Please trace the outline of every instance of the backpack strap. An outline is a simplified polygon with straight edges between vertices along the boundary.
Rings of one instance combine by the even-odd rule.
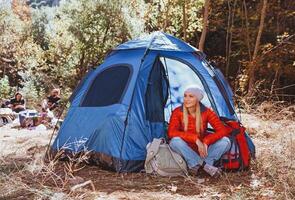
[[[167,145],[170,152],[172,156],[172,157],[174,160],[178,165],[183,172],[186,177],[189,177],[187,169],[183,168],[183,167],[179,162],[177,159],[176,157],[175,159],[175,152],[173,152],[169,145],[170,144]]]
[[[154,138],[152,142],[148,148],[147,149],[147,154],[145,163],[145,167],[148,171],[146,171],[147,173],[149,170],[149,168],[147,166],[154,157],[158,152],[161,144],[163,144],[165,140],[163,139],[165,138]],[[168,149],[170,152],[174,161],[175,161],[183,172],[186,177],[188,177],[188,173],[186,168],[185,170],[179,162],[179,161],[175,156],[175,152],[173,152],[168,143],[167,145]],[[159,167],[154,166],[154,169],[157,169],[157,172],[161,175],[165,176],[169,176],[171,174],[159,169],[157,168]],[[153,163],[150,164],[153,165]],[[150,172],[152,172],[151,170]]]
[[[147,148],[147,152],[145,164],[146,166],[157,153],[159,149],[160,145],[162,142],[163,141],[161,137],[160,139],[158,138],[154,138],[152,142],[151,144],[150,142],[150,146]]]

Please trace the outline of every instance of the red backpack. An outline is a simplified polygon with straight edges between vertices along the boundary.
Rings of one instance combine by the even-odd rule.
[[[250,151],[247,140],[245,131],[245,127],[242,126],[240,122],[235,121],[223,118],[222,120],[225,124],[226,126],[232,130],[231,132],[228,136],[231,141],[231,147],[229,151],[223,155],[221,159],[221,163],[222,167],[226,170],[235,171],[248,169],[249,168],[251,156]]]

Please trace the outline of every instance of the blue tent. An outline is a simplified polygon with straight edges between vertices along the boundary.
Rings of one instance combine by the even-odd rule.
[[[155,138],[165,137],[167,124],[172,110],[181,104],[184,88],[192,84],[197,85],[207,93],[201,102],[212,109],[220,116],[238,120],[234,108],[232,90],[220,71],[207,62],[204,54],[186,43],[170,35],[160,32],[154,32],[153,34],[124,43],[115,48],[105,59],[104,63],[87,74],[75,90],[71,98],[71,105],[64,121],[52,146],[53,151],[61,149],[71,152],[91,151],[91,161],[119,172],[138,171],[142,169],[146,155],[146,145]]]

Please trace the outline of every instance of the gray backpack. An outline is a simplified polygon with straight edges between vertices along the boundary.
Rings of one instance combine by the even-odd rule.
[[[153,143],[148,143],[147,147],[147,154],[145,162],[145,169],[146,173],[157,174],[163,176],[186,176],[188,175],[186,162],[185,161],[181,156],[172,150],[171,149],[169,145],[167,144],[163,138],[159,139],[158,138],[154,138],[152,142]]]

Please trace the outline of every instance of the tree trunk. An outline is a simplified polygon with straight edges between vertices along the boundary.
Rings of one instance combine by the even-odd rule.
[[[254,87],[256,79],[255,78],[255,61],[256,61],[259,48],[261,36],[262,34],[265,17],[266,16],[267,0],[263,0],[263,3],[261,11],[260,23],[256,40],[254,51],[252,58],[252,60],[250,63],[248,76],[249,76],[248,92],[247,96],[250,97],[254,94]]]
[[[275,86],[276,86],[276,82],[279,82],[279,73],[280,69],[278,66],[275,71],[275,75],[271,85],[271,89],[270,92],[271,98],[275,92],[276,94]],[[279,99],[277,95],[276,95],[277,101]],[[268,63],[269,65],[271,64],[269,63]]]
[[[187,38],[187,32],[186,31],[187,27],[187,23],[186,10],[186,0],[183,0],[183,37],[185,42]]]
[[[168,0],[166,7],[165,18],[164,25],[163,29],[165,33],[167,28],[168,24],[168,20],[170,19],[168,19],[170,7],[170,0]]]
[[[247,10],[246,2],[247,1],[243,0],[243,6],[242,6],[244,9],[245,20],[246,36],[246,40],[248,51],[249,57],[249,61],[252,61],[251,48],[250,44],[249,31],[248,13]]]
[[[86,51],[82,50],[81,55],[80,62],[79,60],[79,65],[77,67],[77,79],[80,80],[82,79],[86,72],[84,61],[85,61],[85,52]]]
[[[233,7],[231,10],[230,1],[228,3],[229,10],[228,25],[227,29],[226,46],[226,73],[225,73],[227,78],[228,77],[229,71],[230,58],[231,54],[232,36],[234,20],[235,10],[236,5],[237,1],[238,0],[235,0],[234,3]]]
[[[229,55],[228,56],[229,48],[229,41],[230,27],[231,17],[232,13],[231,15],[232,11],[231,7],[230,3],[231,5],[231,0],[228,0],[227,4],[228,6],[228,12],[227,25],[226,40],[226,53],[225,57],[226,63],[226,68],[225,66],[226,70],[229,64],[229,57],[228,59]]]
[[[201,36],[198,47],[200,51],[204,52],[204,47],[206,36],[207,31],[208,27],[208,22],[209,8],[210,0],[205,0],[204,7],[203,25],[203,28]]]
[[[265,19],[266,11],[267,4],[267,0],[263,0],[263,6],[261,11],[261,15],[259,29],[258,34],[256,40],[253,56],[253,60],[255,60],[256,59],[259,48],[261,36],[262,35],[263,27]]]

